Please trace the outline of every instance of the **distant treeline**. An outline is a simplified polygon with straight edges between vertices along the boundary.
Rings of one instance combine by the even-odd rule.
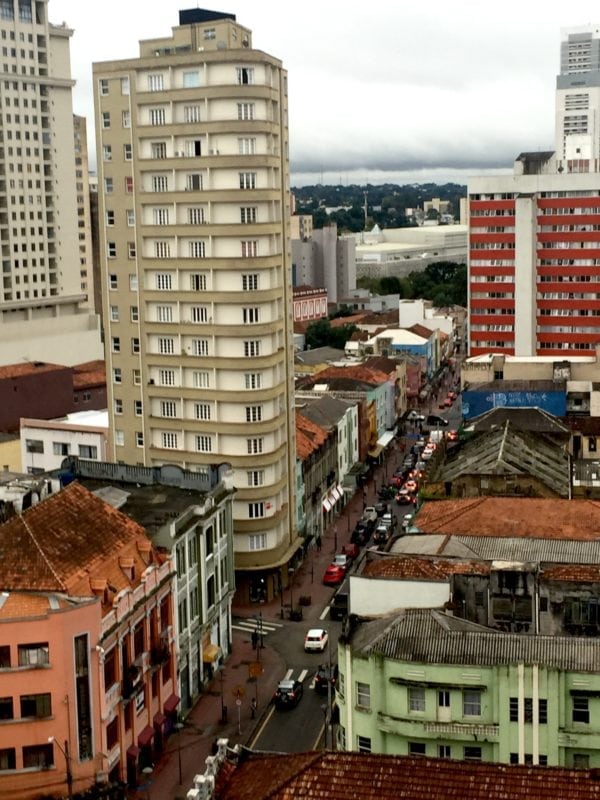
[[[368,288],[372,294],[399,294],[402,299],[414,299],[419,298],[431,300],[436,307],[443,307],[455,304],[467,307],[467,265],[447,261],[443,261],[430,264],[421,272],[412,272],[406,277],[359,278],[357,283],[360,288]]]
[[[296,214],[312,214],[314,227],[319,228],[336,221],[340,232],[357,232],[365,229],[365,192],[367,192],[367,230],[375,224],[383,228],[405,227],[414,224],[405,217],[405,208],[422,208],[425,201],[437,198],[451,202],[450,212],[458,219],[460,199],[467,196],[467,186],[452,183],[440,184],[426,183],[403,185],[390,184],[374,185],[317,185],[292,188],[296,201]],[[324,207],[342,207],[346,208],[328,215]]]

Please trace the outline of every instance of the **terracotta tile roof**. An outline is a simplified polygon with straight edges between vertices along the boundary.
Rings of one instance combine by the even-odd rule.
[[[0,607],[0,619],[4,621],[17,618],[37,616],[45,616],[51,609],[62,609],[71,607],[70,603],[63,598],[52,596],[42,593],[16,592],[10,592],[5,600]]]
[[[70,368],[61,365],[36,362],[29,362],[2,366],[0,366],[0,380],[20,377],[32,374],[38,374],[44,372],[50,372],[60,370],[69,370]]]
[[[592,500],[571,500],[556,498],[533,498],[484,497],[469,499],[459,499],[425,502],[414,522],[422,532],[428,534],[548,539],[565,540],[592,541],[600,539],[600,502]]]
[[[430,339],[433,334],[433,330],[424,326],[420,324],[414,324],[406,329],[426,339]]]
[[[296,446],[297,456],[302,460],[308,458],[312,453],[317,451],[326,441],[328,436],[328,432],[318,425],[306,417],[301,412],[296,411],[295,417],[296,421]]]
[[[546,567],[544,568],[541,575],[541,580],[563,581],[580,583],[593,582],[600,582],[600,565],[556,565],[558,566]]]
[[[72,596],[88,597],[93,595],[90,582],[97,580],[105,581],[116,590],[137,585],[148,562],[142,558],[140,550],[147,549],[148,539],[143,528],[128,517],[110,506],[79,484],[75,482],[0,526],[0,590],[60,591]],[[134,577],[131,581],[118,563],[122,557],[131,559],[135,568]]]
[[[397,325],[399,321],[399,309],[397,308],[388,311],[375,313],[373,312],[368,313],[363,320],[363,324],[368,325],[381,325],[385,327],[395,324]]]
[[[330,320],[331,327],[335,329],[343,327],[346,325],[354,325],[359,323],[363,321],[368,314],[362,313],[352,315],[343,317],[338,317]]]
[[[338,378],[351,379],[375,385],[383,383],[389,380],[389,376],[379,370],[371,368],[365,364],[356,366],[340,367],[330,367],[320,372],[315,378],[315,382],[322,383],[329,378]]]
[[[73,367],[73,385],[74,389],[82,389],[95,386],[101,386],[106,385],[106,366],[103,359],[96,360],[77,365]]]
[[[490,565],[480,562],[445,560],[432,560],[407,556],[409,557],[386,557],[369,562],[363,570],[362,575],[370,577],[395,578],[410,580],[445,581],[453,574],[466,574],[487,575],[490,571]]]
[[[570,416],[562,419],[571,431],[576,431],[585,435],[600,435],[600,417],[580,417]]]
[[[235,769],[225,764],[217,776],[215,800],[326,800],[443,800],[458,798],[465,800],[547,800],[551,798],[575,800],[600,800],[600,781],[594,779],[590,770],[551,767],[517,766],[420,757],[381,755],[343,752],[335,753],[248,754]]]

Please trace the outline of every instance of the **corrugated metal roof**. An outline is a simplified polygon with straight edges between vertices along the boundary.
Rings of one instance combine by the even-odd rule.
[[[388,627],[382,632],[375,627],[370,641],[358,646],[365,655],[380,654],[392,660],[436,664],[458,664],[466,666],[494,666],[499,664],[540,663],[553,668],[585,672],[597,672],[600,661],[600,640],[588,638],[510,634],[489,629],[433,610],[416,609],[403,611],[400,615],[388,618]]]

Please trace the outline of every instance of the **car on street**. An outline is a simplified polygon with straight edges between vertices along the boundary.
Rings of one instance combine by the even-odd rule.
[[[430,414],[427,419],[427,426],[434,427],[438,426],[442,427],[446,427],[450,424],[447,419],[438,415]]]
[[[390,529],[386,526],[382,525],[377,528],[374,534],[373,539],[374,544],[379,546],[383,545],[387,543],[391,535]]]
[[[350,566],[350,560],[346,554],[342,553],[337,553],[334,557],[332,564],[333,565],[341,567],[344,571],[345,574]]]
[[[416,496],[405,489],[401,489],[397,495],[396,500],[399,505],[408,505],[416,503]]]
[[[306,633],[304,643],[304,650],[307,652],[323,652],[327,646],[328,642],[328,633],[325,629],[313,628]]]
[[[371,506],[365,508],[362,516],[363,520],[372,522],[376,522],[378,515],[375,507]]]
[[[417,482],[414,480],[410,480],[405,483],[404,488],[407,492],[412,493],[416,492],[418,487],[417,486]]]
[[[457,397],[457,395],[455,391],[449,391],[447,396],[454,401]]]
[[[413,409],[407,415],[406,419],[411,421],[418,422],[422,422],[425,420],[425,416],[417,411]]]
[[[301,682],[297,680],[281,680],[273,698],[275,705],[278,709],[287,709],[294,708],[300,701],[303,695],[303,686]]]
[[[371,528],[364,523],[358,522],[351,536],[351,543],[361,546],[365,545],[369,541],[371,534]]]
[[[338,565],[334,564],[330,564],[325,570],[322,581],[324,585],[333,586],[339,585],[344,579],[346,572],[346,570]]]
[[[449,430],[447,433],[447,437],[448,441],[453,442],[458,440],[458,432],[455,430]]]
[[[327,694],[328,690],[328,683],[331,682],[332,691],[334,690],[336,685],[338,674],[338,665],[320,664],[315,675],[314,687],[316,692],[320,694]]]

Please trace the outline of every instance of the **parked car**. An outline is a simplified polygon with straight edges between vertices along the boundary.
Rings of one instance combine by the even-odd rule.
[[[390,530],[394,528],[396,524],[396,518],[390,511],[381,517],[380,523],[386,526]]]
[[[289,709],[295,707],[300,701],[303,695],[303,686],[301,682],[297,680],[282,680],[279,684],[273,698],[276,707],[280,709]]]
[[[454,401],[452,400],[454,399],[449,396],[447,396],[444,401],[444,406],[448,408],[451,407]]]
[[[413,409],[413,410],[409,411],[405,419],[412,421],[417,422],[422,422],[425,420],[425,416]]]
[[[349,560],[351,562],[359,556],[360,550],[357,544],[353,543],[349,543],[342,546],[341,551]]]
[[[448,393],[448,397],[454,401],[457,397],[457,393],[454,391],[449,391]]]
[[[371,530],[366,524],[359,521],[353,532],[351,536],[351,543],[361,546],[365,545],[369,540],[371,536]]]
[[[363,512],[362,518],[367,521],[376,522],[378,515],[376,510],[374,506],[370,506],[365,508]]]
[[[430,414],[427,419],[427,425],[431,427],[441,426],[442,427],[447,427],[449,423],[447,419],[438,415]]]
[[[350,562],[346,554],[338,553],[340,554],[335,554],[332,565],[337,566],[343,569],[345,574],[348,569],[350,565]]]
[[[453,442],[458,440],[458,432],[455,430],[449,430],[447,433],[447,437],[448,441]]]
[[[308,631],[305,637],[304,644],[304,650],[307,652],[312,652],[316,651],[323,652],[327,646],[328,640],[328,632],[324,629],[315,628]]]
[[[318,668],[315,677],[314,687],[316,692],[320,694],[327,694],[328,690],[328,684],[331,683],[332,690],[334,690],[336,685],[338,674],[338,665],[336,664],[331,665],[325,664],[321,664]]]
[[[374,544],[378,545],[382,545],[386,544],[390,537],[391,533],[387,526],[381,525],[376,530],[373,536],[373,540]]]
[[[375,504],[375,508],[379,517],[383,516],[388,510],[388,506],[386,502],[382,502]]]
[[[331,620],[343,620],[348,615],[349,603],[349,588],[348,581],[346,581],[333,596],[330,606],[329,613]]]
[[[346,572],[344,568],[334,564],[330,564],[326,569],[323,576],[323,584],[330,586],[338,586],[344,579]]]

